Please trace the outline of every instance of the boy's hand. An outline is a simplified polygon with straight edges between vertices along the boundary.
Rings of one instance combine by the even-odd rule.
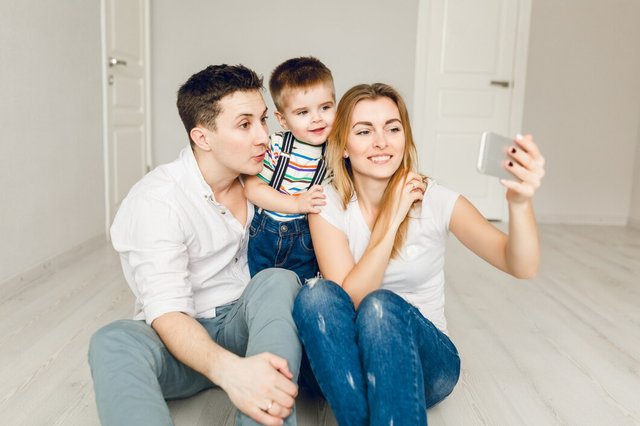
[[[320,209],[319,206],[323,206],[327,204],[325,200],[326,196],[321,185],[314,185],[307,191],[296,196],[297,212],[302,214],[311,213],[320,213]]]

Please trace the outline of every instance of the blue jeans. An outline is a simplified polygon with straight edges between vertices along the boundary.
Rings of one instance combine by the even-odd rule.
[[[318,267],[313,248],[307,217],[283,222],[277,221],[263,212],[259,213],[257,208],[250,227],[250,238],[248,246],[248,260],[250,272],[252,277],[263,269],[274,267],[291,270],[297,274],[303,284],[308,279],[315,277],[318,273]]]
[[[341,426],[382,425],[423,425],[427,423],[426,409],[441,401],[452,392],[460,374],[460,359],[453,343],[415,308],[395,293],[387,290],[377,290],[366,296],[356,310],[348,294],[338,285],[327,279],[302,287],[294,304],[293,317],[313,371],[323,393]]]
[[[102,425],[126,426],[131,425],[173,425],[165,399],[185,398],[215,385],[209,379],[175,359],[152,328],[143,321],[120,320],[103,327],[92,336],[89,352],[89,358],[99,416]],[[198,319],[214,341],[223,347],[240,356],[249,356],[265,352],[273,353],[287,360],[289,368],[294,375],[293,380],[297,382],[302,350],[291,314],[292,306],[300,285],[296,276],[289,271],[270,269],[262,272],[252,279],[239,299],[235,302],[216,308],[216,317],[208,319]],[[257,425],[250,418],[238,412],[236,422],[240,425]],[[295,409],[285,421],[285,425],[296,425]]]

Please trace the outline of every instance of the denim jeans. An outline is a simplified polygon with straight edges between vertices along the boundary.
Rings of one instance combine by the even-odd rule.
[[[259,212],[257,208],[250,227],[250,238],[248,246],[248,260],[250,272],[252,277],[263,269],[273,267],[287,269],[297,273],[303,285],[307,279],[315,277],[319,271],[313,248],[307,217],[283,222],[278,221],[269,216],[264,212]]]
[[[89,358],[99,416],[102,425],[126,426],[131,425],[173,425],[165,399],[185,398],[215,385],[209,379],[175,359],[152,328],[143,321],[120,320],[103,327],[94,334],[90,342]],[[293,380],[297,382],[302,350],[291,315],[292,306],[300,285],[296,276],[288,271],[272,269],[264,271],[251,280],[238,301],[217,308],[215,318],[198,320],[216,343],[240,356],[249,356],[265,352],[273,353],[287,360],[289,368],[294,375]],[[236,422],[240,425],[257,425],[250,418],[238,412]],[[295,410],[285,421],[285,425],[296,425]]]
[[[386,425],[423,425],[427,423],[426,409],[441,401],[452,392],[460,374],[460,359],[453,343],[415,308],[395,293],[387,290],[377,290],[365,297],[356,310],[348,294],[339,285],[327,280],[319,280],[302,288],[294,304],[293,316],[313,371],[323,393],[341,426]]]

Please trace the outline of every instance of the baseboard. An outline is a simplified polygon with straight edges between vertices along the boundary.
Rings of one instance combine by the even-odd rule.
[[[640,230],[640,218],[637,218],[629,217],[627,225],[630,227],[635,229]]]
[[[629,219],[628,216],[607,216],[585,215],[548,215],[542,214],[537,216],[538,222],[550,224],[565,224],[588,225],[601,225],[622,226],[626,226]]]
[[[17,286],[24,286],[44,276],[51,274],[60,269],[77,260],[78,256],[96,249],[104,245],[106,241],[105,233],[101,233],[66,251],[57,255],[53,256],[29,269],[14,276],[0,282],[0,292],[4,293]]]

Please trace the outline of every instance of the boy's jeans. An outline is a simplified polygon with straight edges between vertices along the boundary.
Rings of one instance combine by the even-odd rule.
[[[391,291],[377,290],[365,297],[356,311],[350,298],[342,288],[329,280],[320,280],[302,287],[295,302],[293,316],[313,371],[323,393],[341,426],[366,425],[426,425],[426,409],[438,403],[451,393],[459,377],[460,361],[456,348],[447,336],[420,314],[419,310]]]
[[[99,415],[102,425],[118,425],[162,426],[173,424],[165,399],[186,398],[214,385],[209,379],[178,361],[171,355],[153,329],[143,321],[121,320],[110,324],[97,331],[92,337],[89,352],[89,357]],[[240,356],[249,356],[268,351],[285,359],[297,383],[301,356],[301,348],[291,314],[292,305],[300,286],[297,277],[289,271],[272,269],[264,271],[251,280],[238,301],[217,308],[215,318],[198,320],[218,344]],[[256,425],[249,417],[238,413],[237,425]],[[285,421],[285,425],[296,425],[296,410]]]
[[[314,278],[318,272],[318,267],[313,248],[307,217],[283,222],[277,221],[269,216],[264,212],[259,213],[257,208],[250,227],[250,238],[248,246],[248,260],[251,277],[266,268],[276,267],[290,270],[296,273],[303,285],[307,279]]]

